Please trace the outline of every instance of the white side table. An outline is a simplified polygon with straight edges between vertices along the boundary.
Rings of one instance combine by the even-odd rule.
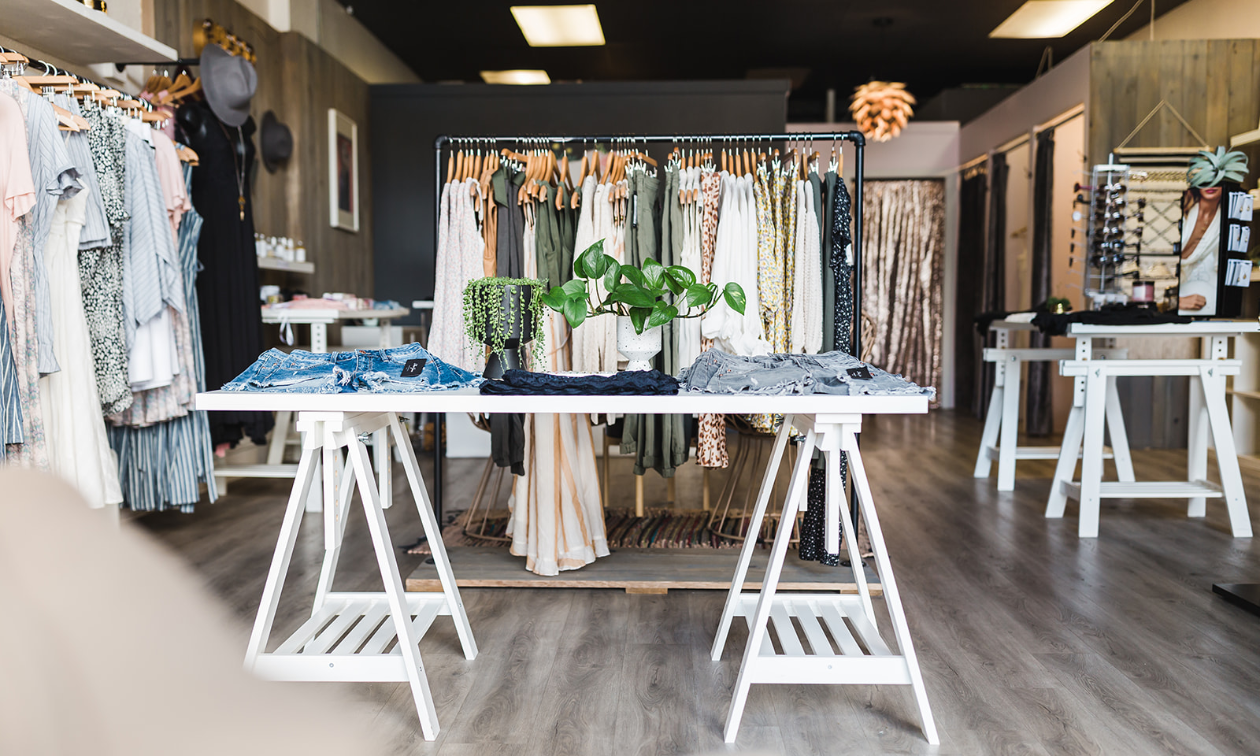
[[[1224,498],[1234,537],[1251,537],[1252,530],[1226,403],[1226,376],[1238,374],[1241,362],[1228,358],[1229,340],[1242,334],[1260,332],[1260,323],[1253,321],[1200,321],[1192,323],[1132,326],[1070,325],[1068,335],[1076,340],[1075,359],[1061,361],[1061,374],[1074,377],[1074,399],[1046,509],[1046,518],[1062,518],[1068,497],[1080,500],[1079,537],[1097,537],[1101,498],[1188,498],[1188,517],[1204,517],[1207,498]],[[1102,482],[1102,440],[1104,419],[1110,403],[1106,389],[1120,376],[1187,376],[1191,378],[1188,465],[1187,480],[1156,482]],[[1137,337],[1202,337],[1203,350],[1201,359],[1093,360],[1093,339]],[[1207,481],[1207,453],[1209,432],[1215,445],[1221,480],[1219,484]],[[1080,481],[1073,480],[1078,454],[1082,459]]]
[[[1016,446],[1022,404],[1020,390],[1023,362],[1070,360],[1074,355],[1073,350],[1056,348],[1012,348],[1010,344],[1012,332],[1038,330],[1030,322],[994,321],[989,328],[995,333],[996,347],[983,349],[983,360],[995,364],[995,380],[974,472],[976,478],[989,478],[993,460],[999,461],[997,491],[1014,491],[1016,460],[1033,459],[1058,459],[1060,446]],[[1124,424],[1113,382],[1108,388],[1107,423],[1114,451],[1109,448],[1104,450],[1104,458],[1115,458],[1122,480],[1134,480]],[[1125,359],[1127,350],[1094,350],[1094,359]]]

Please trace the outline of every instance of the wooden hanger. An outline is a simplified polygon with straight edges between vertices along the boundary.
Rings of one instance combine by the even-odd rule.
[[[453,150],[448,158],[446,182],[449,185],[452,181],[454,176],[455,162],[455,154]]]

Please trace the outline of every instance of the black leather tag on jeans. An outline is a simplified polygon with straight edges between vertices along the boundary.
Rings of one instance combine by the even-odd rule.
[[[427,361],[424,359],[411,359],[406,362],[401,374],[402,377],[416,377],[421,375],[422,371],[425,366]]]
[[[847,373],[849,377],[858,380],[873,380],[873,377],[868,368],[864,365],[858,367],[847,369]]]

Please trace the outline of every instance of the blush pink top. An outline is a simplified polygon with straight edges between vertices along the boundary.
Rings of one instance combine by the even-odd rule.
[[[36,198],[29,160],[25,122],[20,107],[15,99],[6,93],[0,92],[0,197],[3,201],[3,206],[0,210],[0,296],[8,313],[14,313],[11,288],[10,267],[17,236],[19,219],[34,207]]]

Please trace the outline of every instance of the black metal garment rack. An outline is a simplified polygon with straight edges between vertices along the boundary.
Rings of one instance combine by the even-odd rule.
[[[823,141],[840,141],[853,143],[855,151],[851,236],[854,260],[853,287],[854,312],[851,333],[852,354],[861,357],[861,265],[864,157],[865,137],[858,131],[839,132],[641,135],[571,136],[524,135],[518,136],[439,136],[435,139],[434,254],[436,258],[439,229],[438,221],[443,182],[442,155],[443,149],[471,148],[493,144],[533,145],[552,147],[573,144],[620,144],[631,146],[636,144],[663,143],[691,144]],[[443,414],[435,413],[433,505],[437,519],[441,524],[443,508]],[[853,513],[856,522],[857,510],[854,506]]]

